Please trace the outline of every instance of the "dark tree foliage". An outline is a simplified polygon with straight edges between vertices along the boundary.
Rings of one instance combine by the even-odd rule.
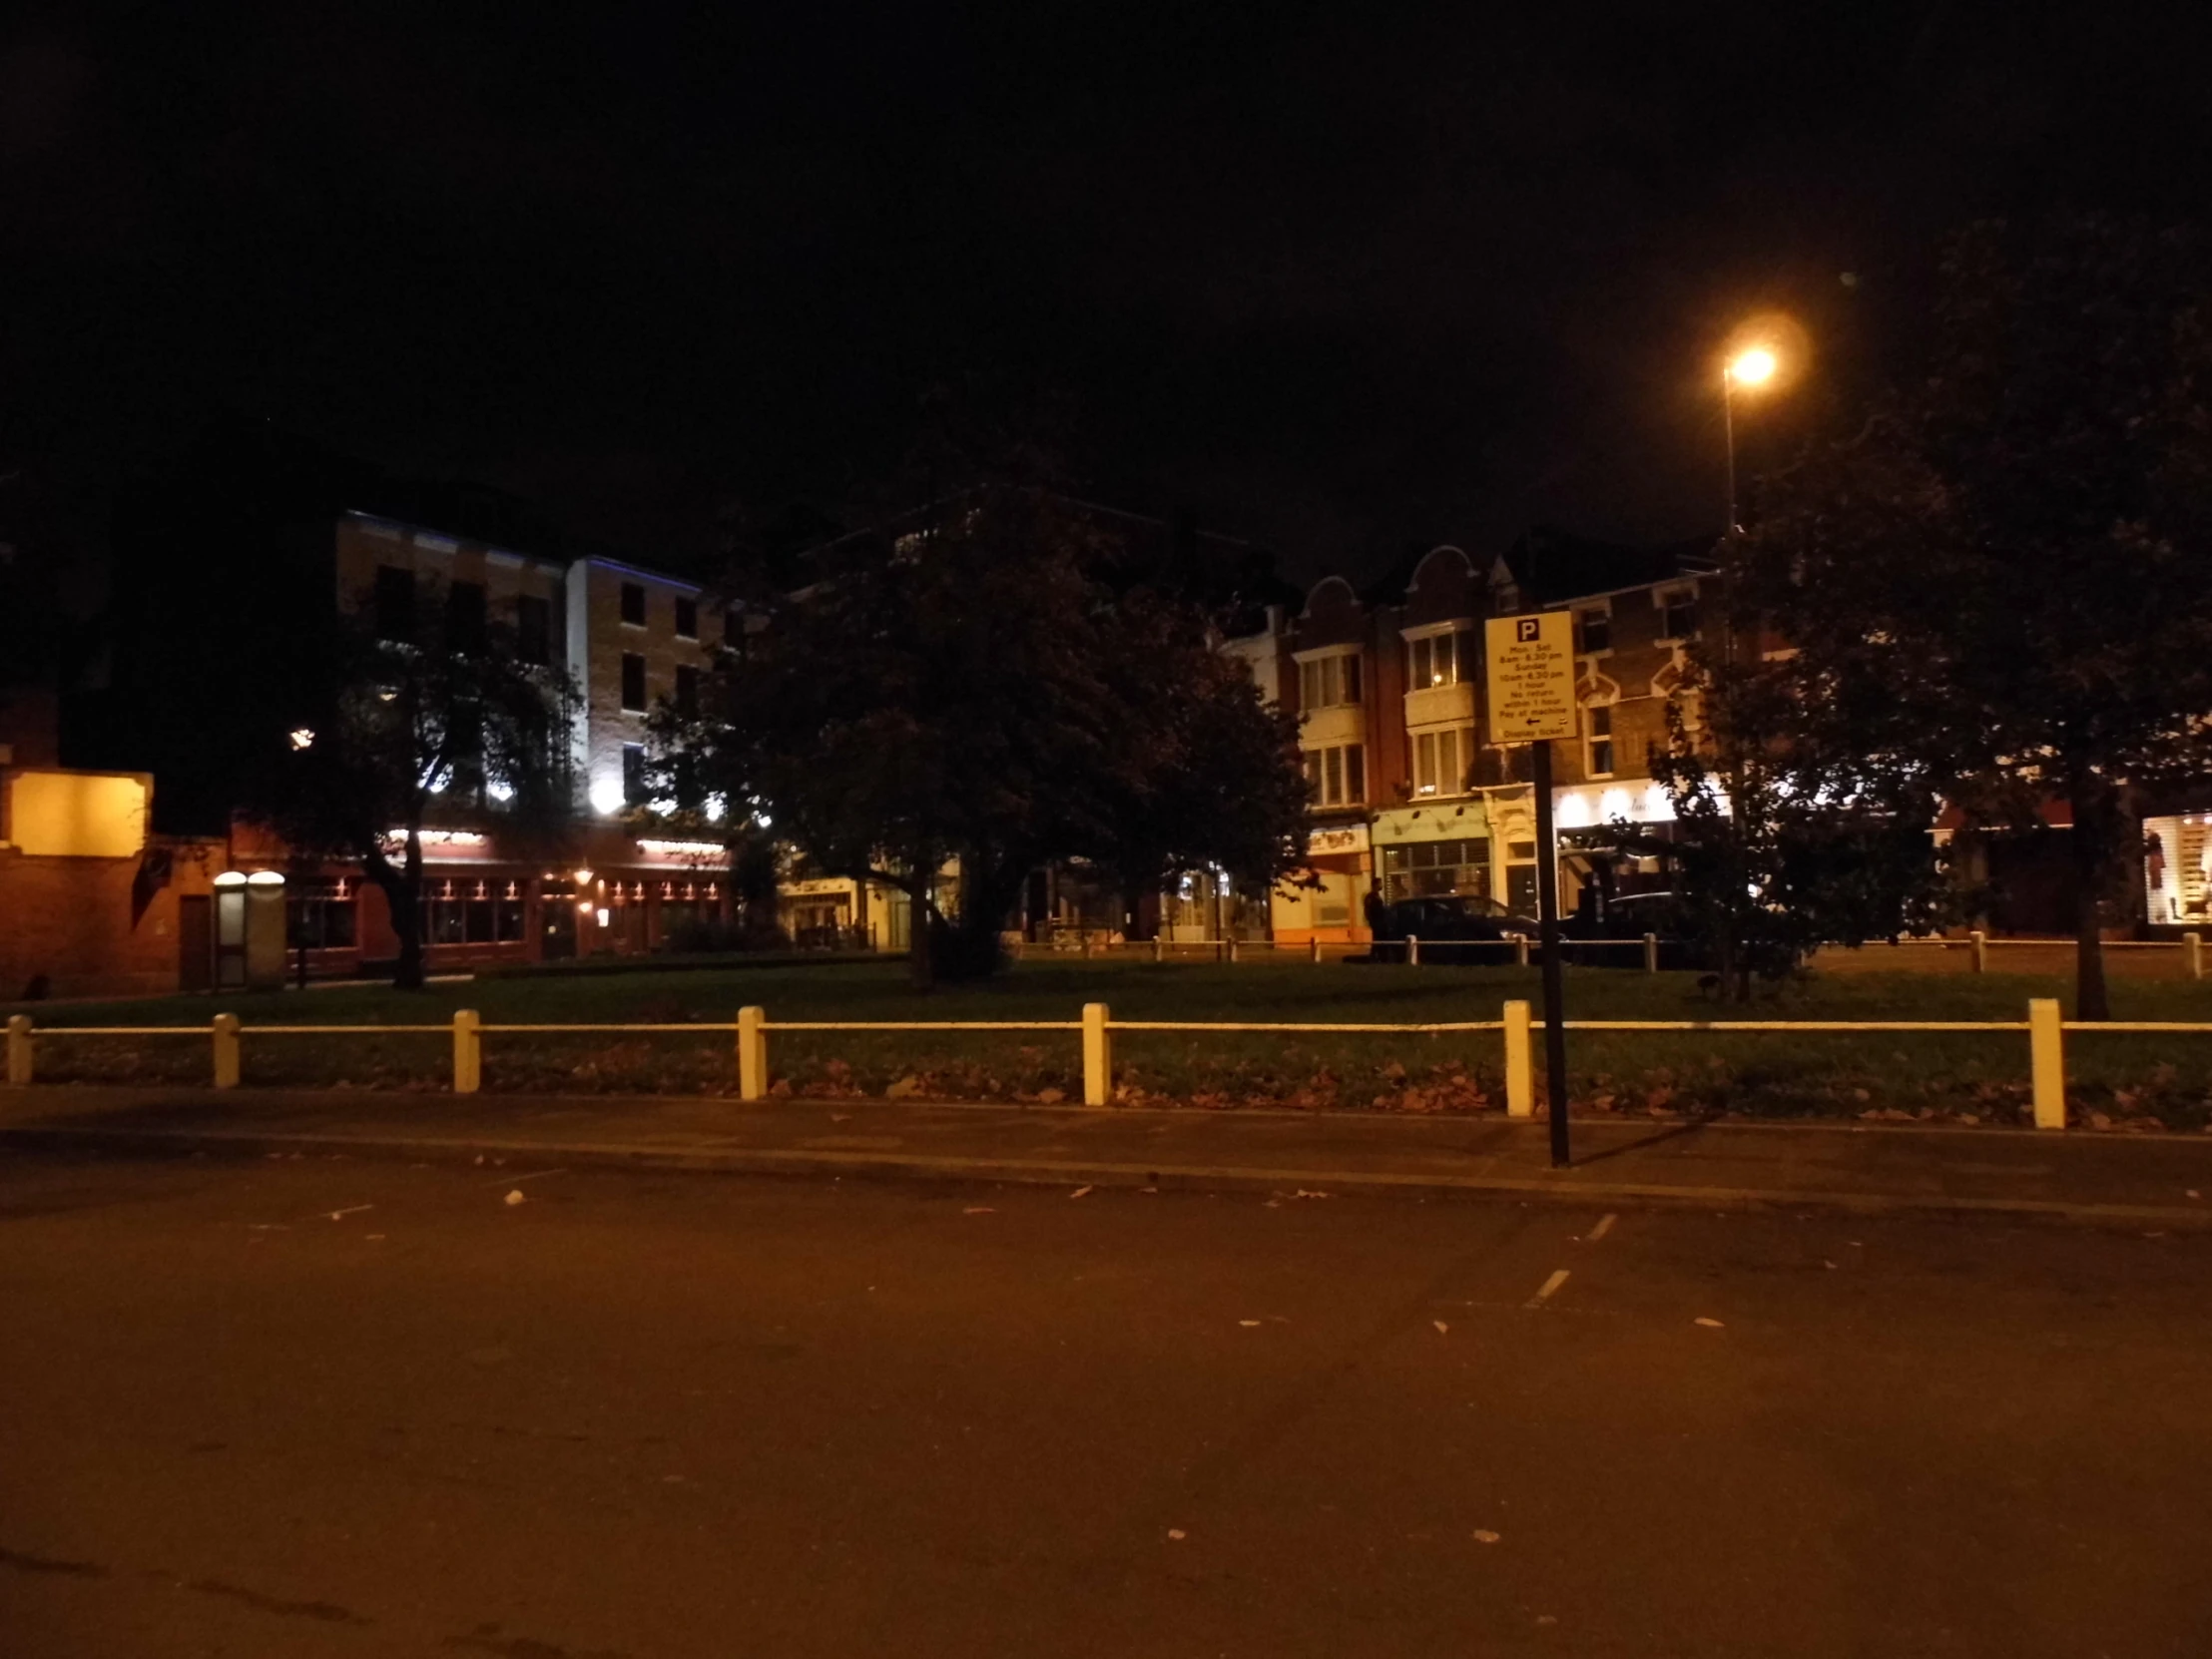
[[[1827,742],[1817,723],[1807,720],[1793,662],[1758,652],[1755,616],[1723,610],[1720,634],[1693,647],[1691,690],[1669,708],[1669,745],[1651,756],[1652,774],[1670,796],[1675,816],[1672,836],[1661,838],[1622,823],[1614,828],[1622,849],[1668,859],[1687,924],[1705,945],[1723,995],[1748,1001],[1754,980],[1784,981],[1825,943],[1858,944],[1936,925],[1944,917],[1949,894],[1929,830],[1938,803],[1916,774],[1879,765]],[[1723,562],[1723,592],[1744,593],[1737,557]]]
[[[431,828],[486,832],[510,855],[548,855],[565,849],[574,821],[573,776],[567,749],[577,695],[560,671],[527,666],[514,651],[511,631],[478,618],[457,638],[441,591],[425,585],[402,637],[378,636],[367,600],[334,621],[307,723],[291,732],[266,731],[247,779],[246,813],[277,833],[299,859],[351,861],[385,893],[399,946],[394,985],[414,989],[423,983],[420,913],[423,831]]]
[[[1858,429],[1822,442],[1760,488],[1747,600],[1800,649],[1790,669],[1805,729],[1831,751],[1854,753],[1870,771],[1916,779],[1983,825],[2028,829],[2053,801],[2071,814],[2080,1018],[2108,1016],[2099,934],[2102,902],[2119,887],[2144,793],[2202,777],[2212,760],[2212,414],[2206,403],[2212,268],[2201,236],[2139,225],[2079,219],[2025,226],[1975,224],[1949,245],[1925,374],[1879,399]]]
[[[1200,863],[1221,864],[1246,881],[1265,886],[1303,859],[1305,798],[1290,723],[1264,708],[1248,676],[1216,652],[1204,612],[1187,598],[1113,583],[1120,544],[1083,511],[1042,487],[1002,482],[956,491],[817,552],[796,594],[763,580],[740,581],[753,622],[718,668],[707,718],[676,739],[701,790],[725,796],[735,817],[755,816],[826,873],[884,882],[908,896],[916,980],[988,974],[1000,962],[1000,933],[1030,870],[1055,859],[1093,860],[1125,883],[1146,883]]]

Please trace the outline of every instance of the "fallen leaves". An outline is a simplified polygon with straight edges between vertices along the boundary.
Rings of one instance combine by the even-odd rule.
[[[1693,1322],[1696,1326],[1705,1328],[1716,1329],[1724,1328],[1723,1321],[1704,1316],[1699,1316]]]
[[[1094,1191],[1093,1185],[1085,1185],[1075,1190],[1068,1196],[1072,1199],[1079,1199],[1088,1195]]]
[[[1438,1320],[1432,1320],[1432,1326],[1439,1335],[1447,1335],[1449,1328],[1445,1321]]]
[[[1484,1544],[1493,1544],[1501,1540],[1501,1534],[1496,1531],[1486,1528],[1477,1528],[1472,1533],[1473,1540]]]
[[[507,1207],[515,1207],[520,1206],[527,1202],[526,1196],[520,1189],[510,1189],[503,1200]]]

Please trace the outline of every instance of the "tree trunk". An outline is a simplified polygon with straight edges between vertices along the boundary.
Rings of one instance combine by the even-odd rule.
[[[2106,863],[2106,838],[2101,805],[2091,802],[2085,793],[2078,791],[2070,803],[2074,822],[2069,833],[2076,933],[2076,1019],[2096,1021],[2110,1019],[2104,960],[2101,947],[2101,895]]]
[[[935,943],[930,910],[930,876],[925,876],[903,889],[909,898],[909,933],[908,962],[910,982],[916,990],[930,990],[935,983]]]
[[[385,896],[391,924],[399,946],[393,979],[394,989],[420,989],[425,984],[419,903],[422,867],[419,837],[411,830],[402,863],[397,867],[381,854],[363,859],[363,874],[377,885]]]

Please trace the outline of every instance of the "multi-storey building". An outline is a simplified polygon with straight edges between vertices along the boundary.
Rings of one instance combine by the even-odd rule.
[[[1560,829],[1562,902],[1571,908],[1586,883],[1627,891],[1657,870],[1621,867],[1601,827],[1620,821],[1659,827],[1672,818],[1666,796],[1651,783],[1649,752],[1667,741],[1667,708],[1684,706],[1685,648],[1696,635],[1701,584],[1711,573],[1700,543],[1653,549],[1622,548],[1555,535],[1531,536],[1499,558],[1438,546],[1363,594],[1339,576],[1319,581],[1288,628],[1282,696],[1302,716],[1301,743],[1313,799],[1311,867],[1304,882],[1280,887],[1272,898],[1274,933],[1283,942],[1366,939],[1373,905],[1425,894],[1489,897],[1525,914],[1535,909],[1537,854],[1534,802],[1524,751],[1489,745],[1482,692],[1483,622],[1493,615],[1562,608],[1575,612],[1582,726],[1576,742],[1554,746],[1555,805]],[[1236,645],[1248,657],[1261,648],[1257,638]]]

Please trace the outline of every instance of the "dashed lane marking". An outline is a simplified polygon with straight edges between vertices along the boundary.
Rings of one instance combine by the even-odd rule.
[[[1570,1276],[1569,1270],[1561,1269],[1553,1272],[1536,1292],[1523,1306],[1527,1309],[1536,1309],[1540,1307],[1561,1288]]]
[[[1606,1213],[1595,1225],[1586,1236],[1588,1242],[1598,1242],[1613,1228],[1618,1216],[1613,1213]]]

